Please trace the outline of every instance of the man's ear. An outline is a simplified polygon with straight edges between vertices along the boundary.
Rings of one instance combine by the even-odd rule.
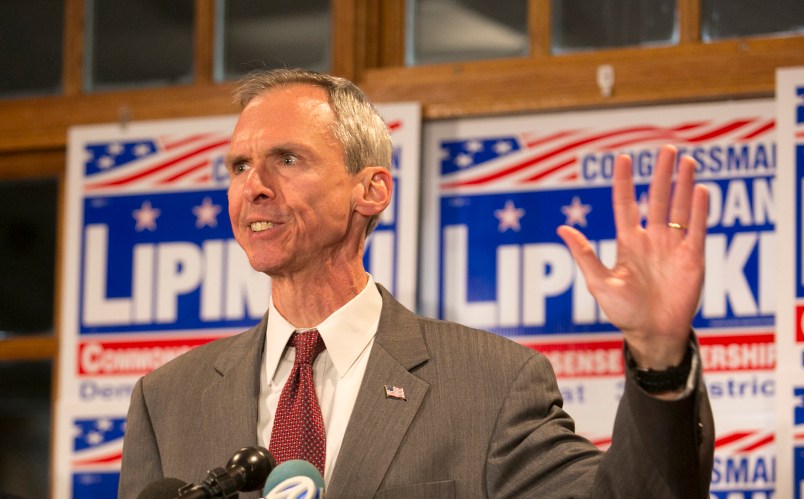
[[[353,203],[356,211],[362,215],[369,217],[381,213],[387,206],[390,202],[393,187],[391,174],[389,170],[383,167],[369,166],[360,171],[358,174],[360,178],[353,191]]]

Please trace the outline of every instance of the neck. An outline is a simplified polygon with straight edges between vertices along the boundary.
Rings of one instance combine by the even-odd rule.
[[[272,277],[272,298],[274,306],[290,323],[299,328],[315,327],[357,295],[365,288],[368,278],[361,262],[353,268],[338,272],[317,272],[310,276],[297,275]]]

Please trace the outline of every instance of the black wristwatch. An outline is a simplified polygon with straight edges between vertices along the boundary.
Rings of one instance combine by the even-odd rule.
[[[629,367],[634,370],[636,382],[641,388],[650,393],[659,393],[677,390],[686,385],[691,369],[693,352],[689,345],[681,363],[677,366],[672,366],[664,370],[642,369],[637,367],[636,363],[630,355],[628,363]]]

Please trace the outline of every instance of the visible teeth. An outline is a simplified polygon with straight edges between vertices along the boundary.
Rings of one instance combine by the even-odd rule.
[[[255,222],[250,225],[251,230],[255,232],[259,232],[264,231],[270,229],[274,227],[274,224],[270,222],[264,221],[260,221],[262,222]]]

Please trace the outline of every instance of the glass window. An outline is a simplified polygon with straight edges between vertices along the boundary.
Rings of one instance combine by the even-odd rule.
[[[701,0],[701,36],[704,41],[711,41],[738,37],[777,34],[795,34],[804,32],[804,1],[800,0]]]
[[[331,68],[331,16],[329,0],[297,0],[293,2],[268,2],[261,0],[217,0],[215,55],[215,81],[234,79],[256,68],[299,67],[324,73]]]
[[[0,4],[0,97],[20,97],[30,95],[58,93],[61,87],[62,54],[64,23],[64,0],[2,0]]]
[[[557,54],[579,51],[631,46],[667,45],[677,43],[677,27],[676,0],[605,0],[597,2],[591,2],[587,0],[552,0],[551,7],[552,53]]]
[[[7,497],[43,498],[48,497],[49,479],[49,470],[51,386],[51,365],[50,361],[36,362],[17,362],[1,361],[0,366],[0,496]]]
[[[116,89],[189,83],[193,76],[194,38],[194,0],[147,0],[129,1],[107,0],[86,0],[86,28],[85,73],[84,80],[87,91]]]
[[[528,56],[529,51],[528,28],[528,0],[408,0],[406,63],[412,65]]]
[[[52,334],[53,326],[54,279],[57,218],[58,183],[56,179],[39,179],[32,180],[0,182],[0,197],[3,201],[3,208],[0,212],[0,289],[0,340],[7,337],[34,334]]]

